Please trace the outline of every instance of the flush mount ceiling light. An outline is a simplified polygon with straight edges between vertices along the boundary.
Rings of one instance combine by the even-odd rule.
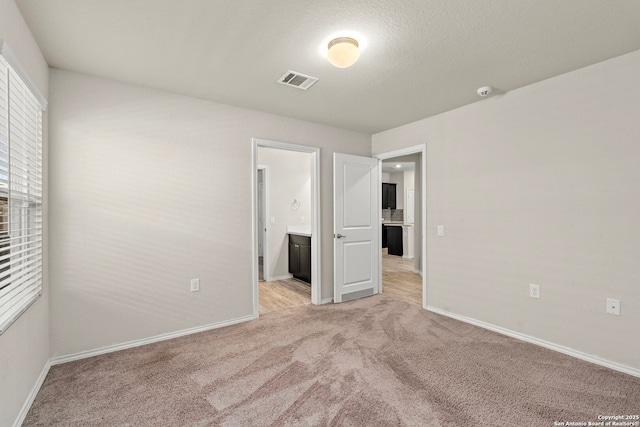
[[[328,52],[327,57],[330,63],[336,67],[341,68],[346,68],[351,66],[356,62],[359,57],[359,44],[355,39],[348,37],[339,37],[330,41],[328,45]]]

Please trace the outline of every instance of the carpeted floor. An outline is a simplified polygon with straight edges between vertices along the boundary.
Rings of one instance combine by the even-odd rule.
[[[379,295],[338,305],[306,306],[265,314],[260,320],[52,367],[23,426],[308,426],[554,426],[554,422],[596,422],[599,415],[639,414],[640,410],[640,379],[613,371],[420,309],[416,306]]]

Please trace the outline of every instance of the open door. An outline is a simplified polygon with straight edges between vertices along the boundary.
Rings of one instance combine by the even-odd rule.
[[[334,153],[334,302],[339,303],[379,293],[380,273],[380,244],[379,240],[380,224],[379,175],[379,160],[365,157]]]

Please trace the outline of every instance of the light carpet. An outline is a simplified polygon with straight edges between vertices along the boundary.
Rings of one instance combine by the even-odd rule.
[[[303,306],[262,316],[259,320],[52,367],[26,419],[24,426],[423,426],[553,426],[555,422],[596,421],[599,415],[640,413],[640,379],[611,370],[426,311],[413,305],[379,295],[338,305]]]

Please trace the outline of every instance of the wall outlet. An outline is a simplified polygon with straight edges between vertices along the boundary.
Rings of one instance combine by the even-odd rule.
[[[540,286],[536,284],[530,284],[529,287],[529,295],[531,298],[535,298],[539,299],[540,297]]]
[[[615,299],[607,298],[606,312],[609,314],[620,316],[621,303],[620,300]]]
[[[191,279],[191,292],[195,292],[200,290],[200,282],[199,278],[194,278],[196,279]]]
[[[438,225],[437,228],[437,235],[440,236],[444,236],[444,225]]]

